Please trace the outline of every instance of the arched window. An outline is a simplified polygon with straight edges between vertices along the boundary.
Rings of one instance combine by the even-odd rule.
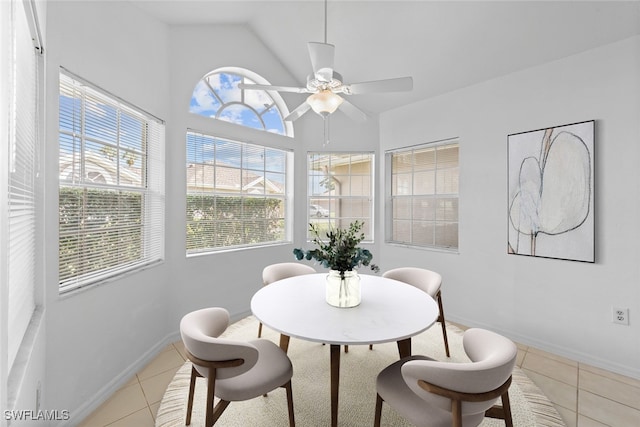
[[[239,83],[252,84],[270,84],[263,78],[248,70],[235,67],[227,67],[214,70],[203,77],[196,85],[193,91],[189,111],[200,115],[282,135],[293,137],[293,127],[290,122],[285,122],[282,118],[289,113],[286,105],[280,95],[262,90],[249,90],[237,88]]]

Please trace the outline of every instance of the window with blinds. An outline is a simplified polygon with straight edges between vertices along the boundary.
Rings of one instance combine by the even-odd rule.
[[[8,202],[6,217],[7,221],[2,220],[3,234],[9,237],[2,243],[6,245],[8,286],[7,296],[8,368],[11,369],[35,309],[34,291],[36,284],[36,232],[37,185],[39,142],[39,122],[38,107],[40,103],[38,91],[40,75],[39,45],[34,46],[36,37],[31,34],[29,20],[36,19],[28,2],[11,2],[10,7],[9,25],[10,29],[9,58],[8,101],[8,112],[9,120],[8,157],[1,172],[7,174]]]
[[[163,259],[164,255],[164,122],[62,69],[60,73],[59,121],[59,286],[62,293],[95,283]]]
[[[290,241],[289,209],[291,197],[289,184],[292,153],[288,151],[224,139],[188,130],[186,137],[186,179],[187,207],[186,238],[187,254],[205,253],[224,249],[257,246]]]
[[[347,228],[352,221],[359,220],[364,223],[363,230],[365,237],[365,241],[373,241],[373,169],[374,155],[370,153],[345,153],[309,152],[308,157],[308,222],[317,224],[321,231],[333,228]],[[307,239],[312,239],[307,229]]]
[[[459,146],[457,140],[448,140],[419,146],[387,152],[387,163],[390,167],[387,184],[390,202],[387,206],[387,242],[416,246],[438,248],[453,250],[458,248],[458,206]]]

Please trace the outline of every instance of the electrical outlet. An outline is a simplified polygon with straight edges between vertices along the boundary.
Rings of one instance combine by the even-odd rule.
[[[613,307],[613,313],[612,311],[613,319],[613,323],[625,325],[629,325],[629,309],[627,308],[621,308]]]

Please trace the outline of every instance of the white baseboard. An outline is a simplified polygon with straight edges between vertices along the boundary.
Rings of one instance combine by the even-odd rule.
[[[564,357],[577,362],[586,364],[635,379],[640,379],[640,370],[634,367],[613,363],[609,360],[600,358],[566,347],[557,345],[544,341],[533,339],[510,330],[480,323],[468,319],[452,316],[447,316],[447,320],[467,326],[488,329],[501,334],[518,343],[525,345],[560,356]]]
[[[149,363],[168,345],[178,341],[181,339],[179,331],[175,331],[167,335],[139,358],[131,365],[98,391],[95,395],[80,406],[74,409],[70,410],[71,419],[57,423],[59,427],[75,426],[90,415],[102,404],[118,390],[128,382],[133,376],[144,368]],[[250,311],[243,312],[231,315],[231,321],[235,322],[251,314]]]
[[[123,386],[138,372],[156,357],[166,346],[179,339],[179,331],[168,335],[146,352],[131,365],[123,371],[103,387],[91,398],[86,400],[83,404],[76,408],[70,410],[71,417],[69,420],[56,424],[61,427],[69,427],[77,425],[85,419],[118,390]]]

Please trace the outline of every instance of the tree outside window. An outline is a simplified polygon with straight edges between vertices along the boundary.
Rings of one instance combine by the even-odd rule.
[[[332,227],[347,228],[352,221],[359,220],[364,222],[363,230],[366,241],[373,241],[373,165],[374,155],[370,153],[336,153],[314,152],[308,154],[308,222],[317,224],[321,229],[328,229]]]

